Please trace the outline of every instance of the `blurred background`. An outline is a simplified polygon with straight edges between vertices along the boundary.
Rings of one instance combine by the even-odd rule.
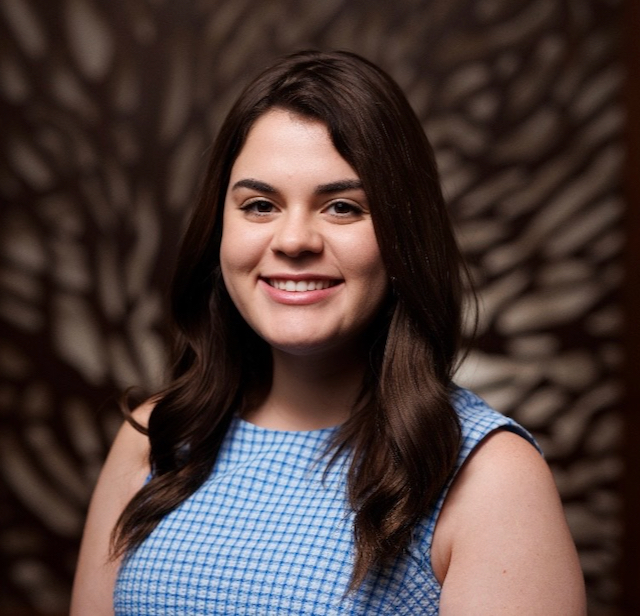
[[[640,333],[633,317],[639,308],[638,166],[640,53],[631,31],[640,24],[637,0],[25,0],[0,0],[0,543],[0,613],[4,615],[65,614],[84,516],[95,479],[120,420],[116,402],[119,392],[134,384],[151,391],[162,383],[165,354],[164,299],[180,235],[214,134],[229,106],[247,80],[280,54],[303,48],[351,49],[381,65],[402,85],[434,145],[453,218],[479,290],[482,306],[477,348],[460,371],[459,380],[535,433],[555,474],[586,577],[591,616],[640,616],[639,504],[633,478],[640,470],[634,435],[640,434],[638,414],[631,403],[640,392],[635,366]]]

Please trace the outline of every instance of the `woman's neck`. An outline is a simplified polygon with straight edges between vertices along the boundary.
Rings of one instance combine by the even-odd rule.
[[[273,350],[273,377],[270,390],[262,402],[255,408],[245,414],[245,419],[264,428],[287,430],[313,430],[340,424],[347,419],[361,391],[364,370],[362,356],[354,353],[344,353],[337,357],[313,357],[292,355]]]

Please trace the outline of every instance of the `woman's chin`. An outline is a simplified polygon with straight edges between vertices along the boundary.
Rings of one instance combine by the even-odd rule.
[[[306,356],[317,356],[325,354],[332,349],[332,345],[325,341],[311,340],[302,340],[296,341],[290,340],[280,342],[276,341],[267,341],[274,351],[286,354],[303,357]]]
[[[320,357],[330,355],[349,353],[349,350],[353,348],[353,339],[343,339],[345,338],[302,336],[297,338],[289,335],[280,339],[276,338],[269,339],[265,338],[266,342],[270,345],[275,352],[301,357]]]

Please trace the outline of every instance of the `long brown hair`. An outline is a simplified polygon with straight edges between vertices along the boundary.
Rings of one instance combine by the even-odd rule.
[[[352,459],[348,475],[349,500],[355,512],[354,533],[356,552],[351,589],[357,588],[369,572],[397,558],[409,544],[415,524],[428,513],[453,468],[459,449],[460,427],[450,401],[451,379],[460,339],[463,266],[443,200],[432,149],[417,118],[397,84],[378,67],[351,52],[306,52],[290,55],[262,73],[244,90],[219,130],[196,208],[182,244],[172,288],[171,311],[176,332],[172,381],[160,395],[148,424],[152,478],[127,505],[114,531],[113,554],[118,555],[139,545],[162,519],[201,486],[210,473],[233,414],[252,404],[248,396],[271,381],[270,349],[243,321],[228,295],[221,277],[219,258],[223,206],[231,169],[255,120],[269,109],[280,108],[325,123],[338,153],[356,170],[370,203],[374,228],[392,291],[369,333],[371,344],[361,403],[335,435],[333,453],[348,451]]]

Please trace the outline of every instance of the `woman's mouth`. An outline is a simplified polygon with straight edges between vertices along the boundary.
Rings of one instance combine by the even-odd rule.
[[[327,289],[332,286],[339,284],[340,280],[318,279],[301,280],[281,279],[266,279],[266,282],[272,287],[276,289],[291,292],[304,292]]]

